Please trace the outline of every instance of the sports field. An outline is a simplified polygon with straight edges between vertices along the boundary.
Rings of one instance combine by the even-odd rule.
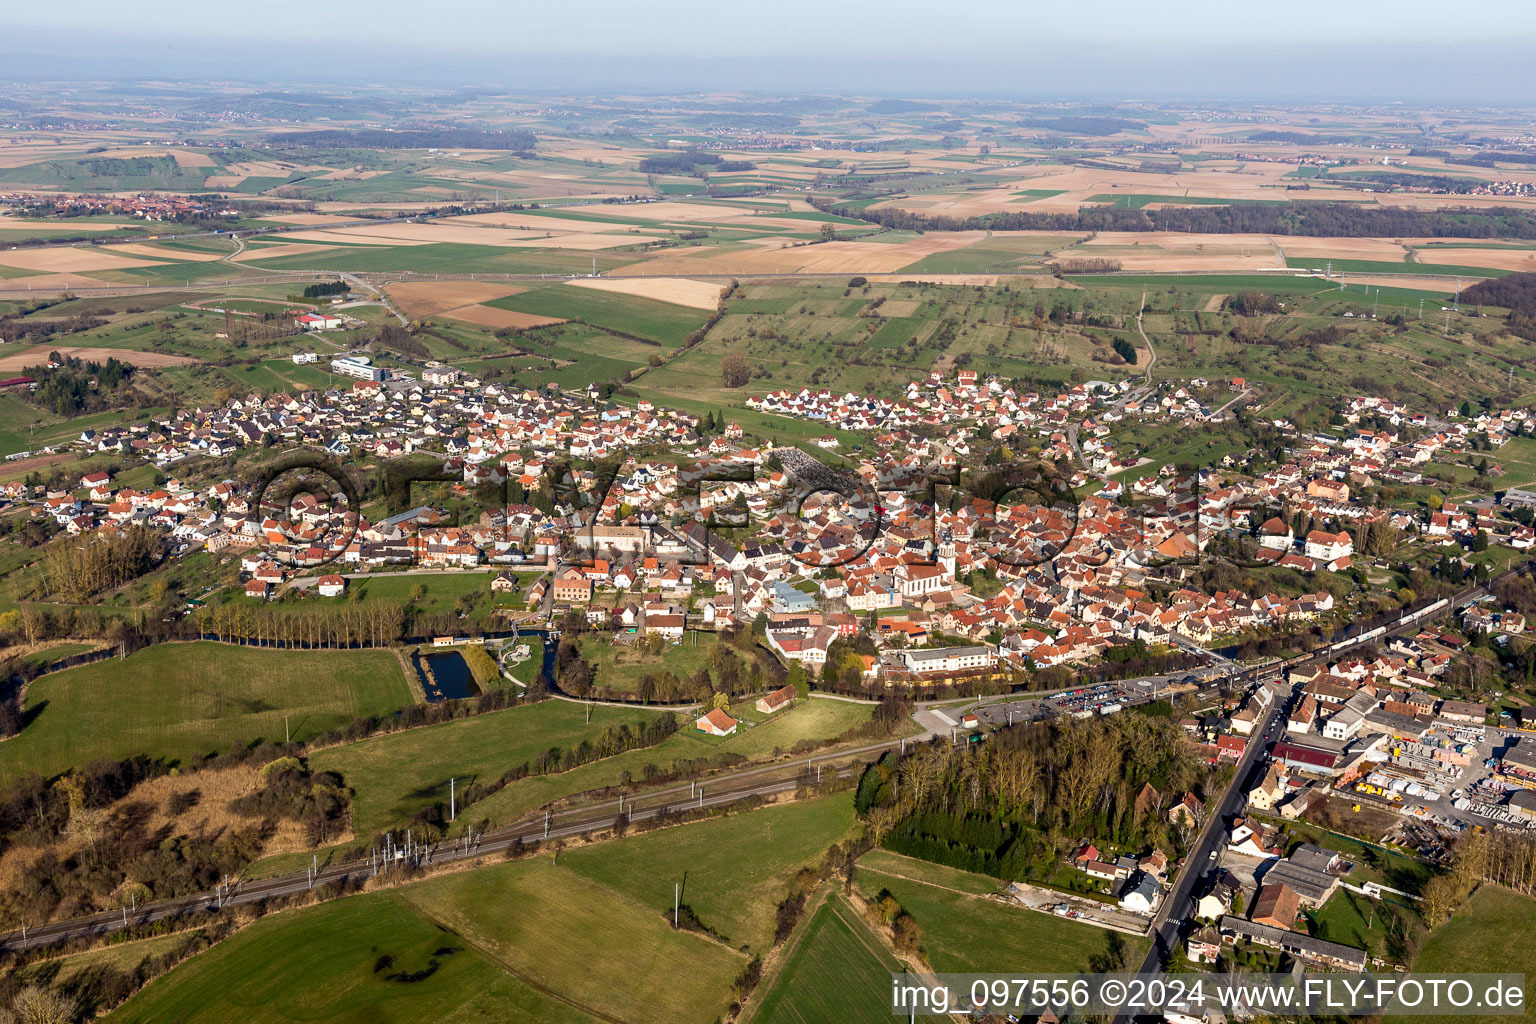
[[[283,741],[286,716],[292,738],[307,739],[363,716],[387,712],[413,701],[396,655],[378,651],[273,651],[202,642],[154,645],[123,660],[112,659],[43,676],[28,685],[25,698],[27,722],[21,734],[0,745],[0,777],[9,779],[33,771],[46,777],[99,758],[121,759],[138,753],[182,762],[263,740]]]

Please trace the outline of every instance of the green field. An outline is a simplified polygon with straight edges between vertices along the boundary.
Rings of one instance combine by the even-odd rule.
[[[746,963],[746,956],[698,934],[672,930],[666,916],[628,892],[603,886],[541,856],[533,860],[443,876],[399,890],[402,900],[531,984],[614,1020],[711,1023],[726,1008],[730,983]]]
[[[712,633],[685,632],[682,644],[666,644],[659,654],[641,654],[637,645],[614,644],[611,634],[591,634],[580,637],[581,655],[596,668],[594,687],[611,690],[621,694],[635,694],[640,676],[671,672],[684,680],[706,664],[718,641]]]
[[[1536,901],[1506,889],[1484,884],[1450,921],[1434,931],[1424,943],[1411,967],[1417,973],[1508,972],[1536,976],[1536,952],[1525,938],[1530,935],[1532,918],[1536,913]],[[1491,1014],[1455,1017],[1471,1024],[1494,1024],[1518,1018]],[[1386,1020],[1398,1024],[1424,1018],[1387,1016]]]
[[[890,1000],[890,974],[904,969],[859,917],[851,905],[838,894],[829,895],[789,941],[794,944],[781,963],[778,973],[766,984],[749,1024],[886,1024],[893,1019]]]
[[[26,695],[28,722],[20,735],[0,745],[0,777],[11,778],[34,771],[47,777],[98,758],[120,759],[137,754],[186,762],[211,752],[226,752],[259,740],[282,741],[286,715],[294,740],[308,739],[362,716],[384,713],[411,703],[411,693],[396,655],[377,651],[298,652],[263,650],[202,642],[154,645],[123,660],[113,659],[43,676],[29,684]]]
[[[456,1024],[496,1020],[548,1021],[552,1024],[588,1024],[596,1019],[561,1000],[542,994],[499,964],[493,956],[414,909],[402,890],[360,896],[268,917],[156,980],[105,1019],[113,1024],[191,1024],[239,1021],[243,1024],[294,1024],[317,1021],[363,1024],[403,1024],[428,1019]]]
[[[594,705],[588,725],[586,706],[567,701],[552,700],[413,730],[388,734],[316,752],[309,760],[315,769],[337,772],[354,792],[354,824],[358,833],[386,827],[407,818],[431,803],[448,800],[449,778],[456,778],[460,794],[470,783],[492,779],[552,748],[568,749],[610,727],[625,724],[636,726],[666,713]]]
[[[709,316],[709,311],[646,298],[567,285],[560,285],[530,291],[489,301],[485,304],[504,309],[583,322],[596,327],[650,339],[669,347],[679,346],[685,337],[702,326]]]
[[[1032,973],[1088,971],[1090,958],[1105,952],[1113,939],[1123,941],[1127,966],[1139,963],[1147,948],[1146,941],[1019,907],[1008,907],[980,897],[977,891],[995,892],[996,880],[876,850],[859,862],[859,887],[871,899],[885,888],[919,924],[921,947],[936,971],[963,973]]]
[[[800,740],[817,741],[836,737],[852,727],[870,721],[872,707],[839,701],[814,699],[775,714],[758,724],[745,725],[730,737],[716,738],[697,731],[690,720],[681,730],[655,747],[630,751],[556,775],[532,777],[518,781],[461,813],[461,817],[487,817],[498,824],[514,821],[553,799],[620,783],[621,773],[628,772],[636,781],[645,777],[647,765],[666,768],[685,760],[707,758],[727,751],[755,759],[790,750]],[[748,704],[731,709],[744,723],[763,718]]]
[[[772,943],[775,905],[783,898],[796,871],[819,860],[826,849],[849,834],[855,825],[852,801],[843,793],[700,822],[681,828],[641,834],[564,853],[560,859],[561,865],[597,882],[632,894],[638,900],[662,914],[671,912],[675,883],[684,883],[681,901],[691,907],[700,922],[734,944],[765,955]]]
[[[1459,276],[1471,279],[1504,276],[1511,271],[1479,267],[1424,263],[1399,263],[1384,261],[1288,257],[1285,264],[1290,268],[1323,271],[1330,266],[1335,274],[1346,273],[1367,273],[1448,276]]]

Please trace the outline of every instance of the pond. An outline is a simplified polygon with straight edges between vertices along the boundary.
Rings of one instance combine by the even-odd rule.
[[[459,651],[442,651],[422,655],[422,684],[428,701],[432,703],[475,696],[481,692],[474,681],[469,666]]]

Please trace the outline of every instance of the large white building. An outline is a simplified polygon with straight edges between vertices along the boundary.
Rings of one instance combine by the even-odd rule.
[[[370,365],[366,357],[339,357],[332,360],[330,365],[331,372],[363,380],[380,381],[384,378],[382,369]]]
[[[997,656],[991,647],[979,645],[925,649],[910,649],[902,652],[902,657],[908,669],[914,673],[951,672],[993,667]]]

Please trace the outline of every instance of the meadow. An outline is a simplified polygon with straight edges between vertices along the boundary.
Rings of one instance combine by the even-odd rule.
[[[646,777],[648,767],[666,769],[683,761],[708,758],[721,753],[736,753],[748,758],[762,758],[789,751],[800,741],[818,742],[839,736],[849,729],[868,722],[872,716],[872,707],[833,700],[811,700],[777,713],[754,725],[751,720],[763,718],[748,703],[731,708],[731,712],[745,723],[734,735],[722,738],[709,736],[693,728],[691,718],[678,732],[655,747],[630,751],[555,775],[532,777],[516,782],[460,813],[462,817],[472,820],[486,818],[495,823],[513,822],[551,801],[592,790],[620,784],[625,774],[637,781]]]
[[[995,880],[881,851],[873,851],[859,863],[858,885],[867,898],[873,899],[883,890],[890,892],[921,928],[919,943],[927,959],[938,972],[973,973],[1068,973],[1089,971],[1091,958],[1104,954],[1112,942],[1122,945],[1127,965],[1139,963],[1148,945],[1147,941],[1019,907],[1004,906],[982,896],[999,888]]]
[[[700,922],[736,946],[745,946],[755,953],[765,955],[772,943],[774,911],[798,869],[818,861],[825,850],[849,835],[856,826],[852,803],[846,792],[695,823],[682,828],[646,833],[562,853],[560,865],[608,887],[624,891],[660,913],[671,914],[674,882],[682,884],[681,902],[689,906]]]
[[[467,871],[267,917],[159,978],[107,1019],[112,1024],[169,1020],[274,1022],[407,1020],[426,1014],[440,1020],[536,1020],[567,1024],[621,1020],[713,1021],[726,1005],[732,980],[748,960],[737,944],[764,953],[772,940],[775,908],[799,868],[818,862],[827,848],[848,835],[856,823],[846,793],[713,819]],[[721,939],[670,927],[674,881],[683,883],[683,900]],[[112,963],[136,963],[141,954],[130,950]]]
[[[1411,966],[1414,972],[1443,973],[1509,972],[1536,976],[1536,957],[1529,943],[1518,937],[1529,935],[1531,918],[1536,911],[1536,901],[1504,888],[1486,884],[1477,890],[1462,908],[1425,940]],[[1471,1024],[1496,1024],[1513,1018],[1494,1014],[1456,1017]],[[1389,1015],[1384,1019],[1392,1024],[1414,1021],[1414,1017]]]
[[[413,702],[399,659],[390,651],[275,651],[199,642],[155,645],[121,659],[112,659],[42,676],[28,684],[25,699],[26,724],[21,734],[0,745],[0,777],[11,779],[33,771],[47,777],[99,758],[119,759],[138,754],[188,763],[208,753],[227,752],[260,740],[283,741],[286,721],[293,740],[307,739],[350,722],[355,717],[385,713]]]
[[[162,976],[104,1019],[112,1024],[157,1024],[171,1020],[192,1024],[238,1020],[248,1024],[290,1024],[320,1020],[349,1024],[404,1024],[426,1018],[456,1024],[484,1021],[486,1007],[496,1007],[500,1019],[540,1020],[556,1024],[591,1024],[596,1018],[523,982],[493,957],[415,908],[399,890],[363,895],[265,918]]]
[[[799,926],[775,976],[764,981],[754,1009],[745,1017],[749,1024],[815,1024],[836,1021],[840,1024],[882,1024],[891,1020],[890,974],[904,969],[841,895],[832,894]]]
[[[565,750],[614,726],[637,726],[668,713],[593,705],[589,724],[587,706],[567,701],[549,700],[474,717],[375,737],[314,752],[309,758],[312,768],[338,773],[354,794],[353,813],[356,832],[363,834],[404,821],[428,804],[448,801],[450,777],[456,779],[459,794],[476,781],[485,782],[553,748]]]

